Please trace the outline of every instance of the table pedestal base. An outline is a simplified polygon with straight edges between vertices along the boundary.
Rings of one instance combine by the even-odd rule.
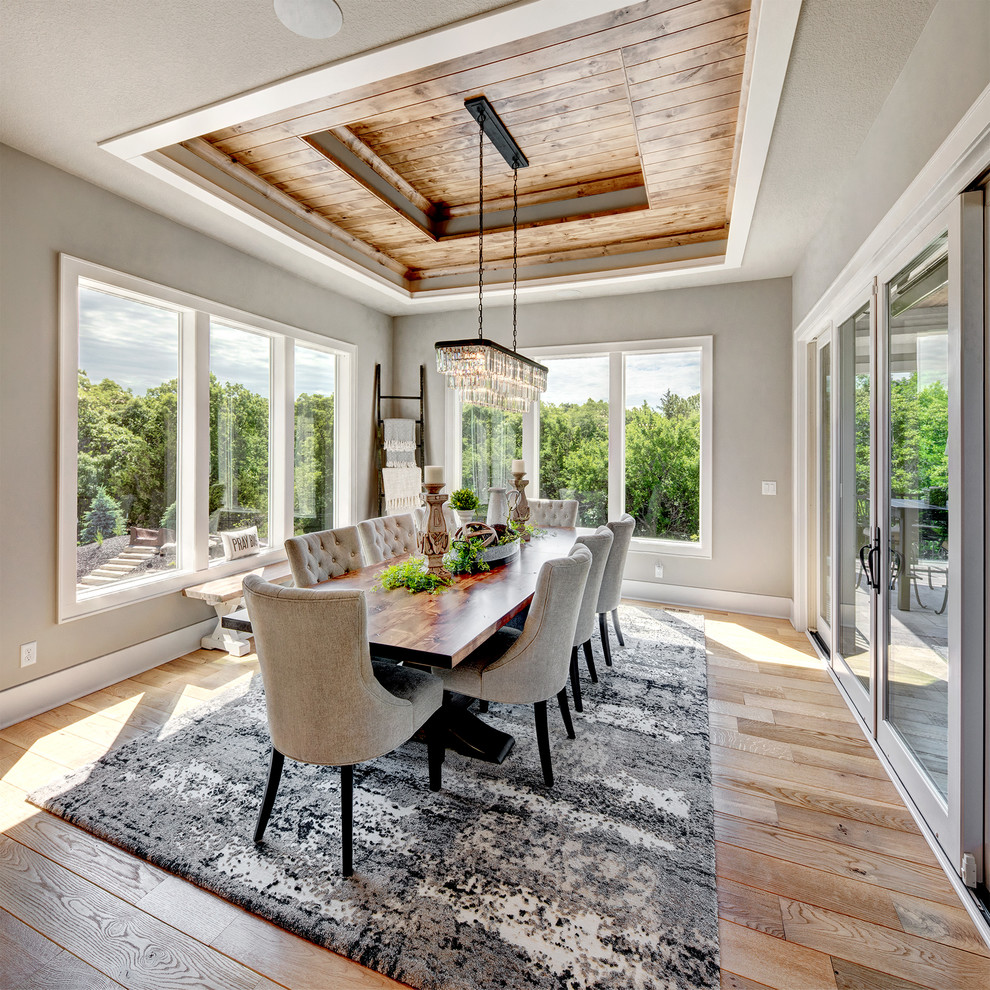
[[[449,700],[445,699],[448,733],[447,743],[448,747],[465,756],[499,764],[503,762],[512,750],[515,742],[514,736],[500,731],[487,724],[469,709],[474,700],[458,694],[449,694]]]

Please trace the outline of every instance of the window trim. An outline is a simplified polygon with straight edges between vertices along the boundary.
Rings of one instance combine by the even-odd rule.
[[[354,344],[274,321],[215,301],[64,254],[59,254],[59,365],[57,490],[57,614],[60,623],[174,593],[192,585],[240,573],[286,558],[282,540],[292,533],[293,443],[291,410],[281,408],[292,401],[294,348],[295,341],[335,355],[334,478],[334,526],[351,522],[355,503],[354,436],[357,348]],[[179,313],[179,450],[178,480],[181,544],[177,549],[178,570],[163,577],[131,584],[101,588],[79,601],[76,592],[76,495],[78,476],[78,431],[79,287],[88,284],[145,303],[173,308]],[[270,548],[250,557],[209,565],[206,540],[209,462],[209,323],[212,318],[269,337],[272,351],[271,373],[269,476]]]
[[[625,473],[625,356],[631,354],[700,351],[702,359],[701,376],[701,427],[699,540],[694,542],[633,537],[629,552],[656,555],[693,557],[711,559],[713,540],[712,526],[713,460],[712,427],[713,387],[713,334],[684,337],[532,347],[524,349],[527,356],[539,360],[570,357],[608,356],[609,362],[609,455],[608,520],[616,520],[624,513]],[[533,483],[535,497],[539,497],[539,406],[536,402],[530,412],[524,415],[523,432],[523,450]]]

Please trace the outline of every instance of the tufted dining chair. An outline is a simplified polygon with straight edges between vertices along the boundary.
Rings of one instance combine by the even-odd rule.
[[[447,690],[485,701],[513,704],[533,704],[542,771],[547,787],[554,783],[547,722],[547,700],[556,695],[568,737],[574,739],[566,688],[572,643],[583,591],[592,560],[588,547],[573,547],[570,556],[548,560],[541,566],[525,626],[521,631],[504,627],[453,669],[438,671]]]
[[[592,554],[592,561],[582,597],[571,654],[570,673],[575,711],[583,712],[583,704],[578,666],[578,647],[583,649],[592,683],[597,683],[598,679],[593,658],[591,643],[602,579],[613,540],[612,531],[606,526],[601,526],[592,534],[578,536],[571,552],[578,546],[585,546]]]
[[[351,526],[287,538],[284,544],[292,576],[297,587],[308,587],[364,566],[365,562],[357,527]]]
[[[620,603],[623,572],[636,521],[630,514],[623,514],[620,519],[606,524],[613,534],[613,540],[602,579],[596,611],[599,619],[599,628],[606,665],[611,667],[612,661],[607,628],[606,613],[611,612],[619,646],[625,646],[618,618],[618,607]]]
[[[253,628],[263,683],[272,750],[269,773],[253,840],[261,842],[274,806],[285,758],[320,766],[341,767],[342,872],[346,877],[352,874],[352,835],[353,765],[390,753],[425,726],[427,739],[430,789],[440,791],[445,729],[440,715],[444,688],[439,678],[422,670],[371,659],[368,644],[366,599],[362,591],[284,587],[250,574],[243,581],[243,592]]]
[[[376,564],[405,553],[413,553],[417,551],[417,529],[413,514],[403,514],[372,518],[358,522],[357,527],[363,547],[366,564]]]
[[[537,527],[575,527],[577,522],[579,503],[576,499],[557,500],[551,499],[530,499],[531,515],[528,521],[530,525]]]

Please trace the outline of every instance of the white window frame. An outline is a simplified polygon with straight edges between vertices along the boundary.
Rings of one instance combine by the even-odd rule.
[[[247,313],[242,310],[64,254],[60,255],[60,316],[58,500],[58,619],[60,623],[170,594],[199,583],[239,573],[285,559],[284,539],[293,534],[294,436],[293,424],[294,346],[295,341],[335,355],[334,526],[350,524],[354,508],[353,431],[357,347],[349,343]],[[176,309],[180,316],[178,435],[179,540],[176,570],[153,580],[100,587],[78,600],[76,586],[78,432],[79,286],[101,289],[141,302]],[[211,319],[269,338],[271,347],[269,477],[269,547],[250,557],[210,564],[208,554],[209,406],[209,328]]]
[[[711,559],[712,555],[712,477],[713,335],[699,335],[689,337],[525,348],[524,354],[536,360],[573,357],[607,357],[609,361],[609,441],[608,520],[617,520],[625,510],[625,355],[634,354],[700,351],[702,359],[701,378],[700,531],[698,542],[635,537],[631,542],[630,552]],[[445,400],[445,415],[447,424],[446,472],[455,487],[461,486],[461,441],[462,401],[457,391],[447,388]],[[522,456],[527,464],[527,475],[531,479],[529,497],[539,498],[539,403],[534,403],[530,411],[523,415]]]

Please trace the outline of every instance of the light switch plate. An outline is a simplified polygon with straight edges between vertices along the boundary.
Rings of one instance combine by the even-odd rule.
[[[776,481],[762,481],[762,495],[776,495]]]

